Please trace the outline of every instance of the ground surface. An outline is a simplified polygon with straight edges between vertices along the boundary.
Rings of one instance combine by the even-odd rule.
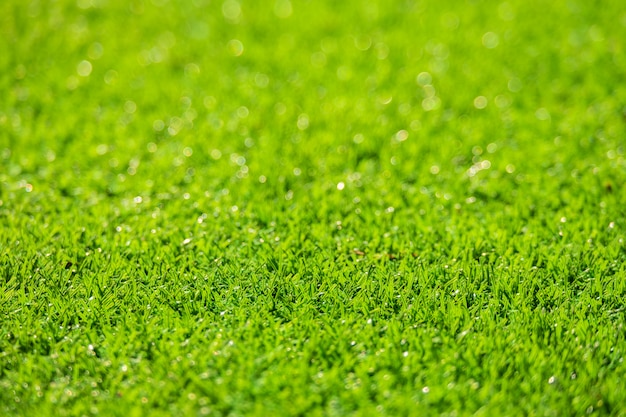
[[[123,0],[33,1],[4,0],[0,7],[0,415],[151,415],[625,415],[626,192],[626,12],[620,2],[558,1],[424,1],[223,1]]]

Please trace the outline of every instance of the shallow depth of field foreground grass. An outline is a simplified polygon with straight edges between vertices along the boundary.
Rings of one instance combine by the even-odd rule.
[[[409,1],[85,0],[29,1],[7,0],[0,2],[0,410],[1,416],[331,415],[626,415],[625,365],[626,229],[626,11],[618,1]]]

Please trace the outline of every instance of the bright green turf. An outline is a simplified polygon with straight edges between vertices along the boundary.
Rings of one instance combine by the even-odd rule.
[[[617,1],[304,1],[122,0],[34,1],[3,0],[0,7],[0,412],[1,416],[276,415],[626,415],[625,365],[626,227],[626,9]]]

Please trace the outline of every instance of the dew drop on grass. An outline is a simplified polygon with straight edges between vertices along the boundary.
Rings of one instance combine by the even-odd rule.
[[[498,108],[503,109],[504,109],[510,106],[511,102],[510,98],[504,95],[497,95],[494,100],[495,103]]]
[[[253,147],[255,143],[253,139],[249,137],[248,137],[244,140],[244,144],[247,148],[251,148]]]
[[[297,125],[298,129],[302,130],[306,130],[309,126],[309,119],[308,115],[303,113],[298,116]]]
[[[242,42],[236,39],[231,39],[227,44],[227,48],[229,53],[233,56],[237,57],[242,55],[244,51],[244,46]]]
[[[551,118],[549,111],[545,108],[542,107],[542,108],[537,109],[536,113],[535,111],[535,116],[538,120],[545,121],[550,120],[550,116]]]
[[[240,106],[236,111],[237,116],[242,119],[245,118],[247,118],[249,114],[249,110],[248,108],[244,106]]]
[[[421,86],[423,86],[430,85],[432,81],[432,76],[427,72],[423,72],[419,73],[416,79],[417,84]]]
[[[265,74],[261,73],[257,73],[254,79],[255,83],[258,87],[263,88],[267,87],[269,83],[269,77]]]
[[[410,127],[412,131],[417,131],[421,129],[422,125],[420,121],[416,119],[410,122]]]
[[[522,83],[520,79],[516,77],[514,77],[509,80],[507,85],[508,89],[512,92],[519,92],[522,88]]]
[[[217,99],[215,97],[211,96],[205,96],[203,100],[203,104],[207,110],[211,110],[214,109],[217,103]]]
[[[276,103],[274,107],[274,111],[275,111],[277,115],[283,115],[286,113],[287,109],[286,105],[284,103],[280,102],[278,103]]]
[[[426,111],[430,111],[435,110],[439,108],[441,104],[441,100],[436,96],[432,97],[428,97],[422,100],[422,108]]]
[[[398,131],[395,135],[395,140],[399,142],[403,142],[404,141],[408,138],[409,134],[405,129]]]
[[[129,114],[133,114],[137,110],[137,106],[136,103],[130,100],[127,100],[124,105],[124,109],[125,113]]]
[[[425,97],[430,98],[435,97],[436,95],[436,91],[435,87],[430,84],[428,84],[423,86],[423,92]]]
[[[483,35],[482,39],[482,43],[486,48],[491,49],[495,48],[498,46],[499,42],[499,36],[493,32],[488,32]]]
[[[222,12],[225,18],[229,20],[234,23],[238,21],[241,15],[241,7],[238,1],[234,0],[226,0],[222,5]]]
[[[199,75],[201,71],[199,65],[195,63],[190,63],[184,66],[184,72],[187,77],[193,77]]]
[[[236,153],[234,153],[230,155],[230,160],[235,164],[240,167],[244,166],[246,162],[246,158],[243,156]]]
[[[354,37],[354,44],[356,48],[360,51],[366,51],[371,47],[372,43],[372,41],[370,37],[366,35],[362,35]]]
[[[91,73],[93,68],[91,62],[86,60],[82,60],[77,66],[77,72],[79,76],[84,77],[88,77]]]
[[[487,107],[488,101],[486,97],[484,96],[479,96],[474,99],[474,104],[475,108],[479,109],[483,109]]]
[[[113,70],[109,70],[105,73],[104,78],[104,82],[108,85],[112,85],[116,82],[118,75],[117,71]]]

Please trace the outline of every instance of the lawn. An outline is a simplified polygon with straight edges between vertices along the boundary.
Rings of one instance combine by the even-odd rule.
[[[377,415],[506,416],[626,415],[626,189],[626,9],[617,1],[471,1],[153,0],[3,0],[0,9],[0,416],[312,416]]]

